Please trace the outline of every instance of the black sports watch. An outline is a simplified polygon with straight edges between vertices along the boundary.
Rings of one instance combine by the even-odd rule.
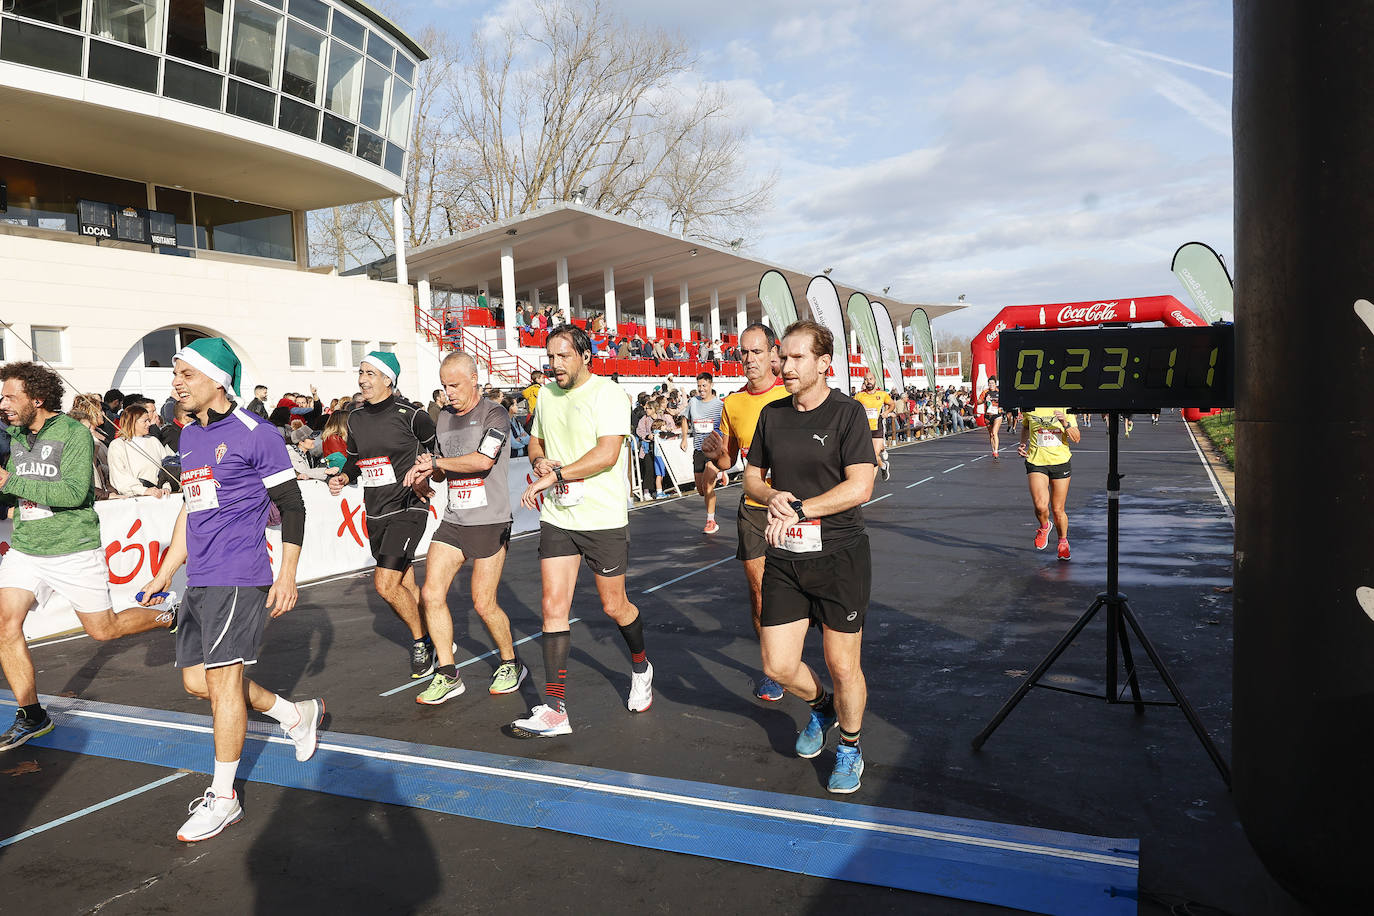
[[[803,504],[802,500],[791,500],[789,505],[798,517],[798,520],[806,520],[806,516],[803,509]]]
[[[561,483],[565,482],[561,471],[561,467],[555,467],[554,470],[557,482]]]

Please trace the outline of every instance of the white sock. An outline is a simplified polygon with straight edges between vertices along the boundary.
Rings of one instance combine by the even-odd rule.
[[[300,714],[294,703],[286,700],[278,695],[274,700],[272,707],[265,714],[277,721],[285,727],[290,728],[297,724],[300,719]]]
[[[707,521],[709,522],[715,520],[715,514],[715,512],[707,513]]]
[[[239,765],[239,759],[227,763],[215,759],[211,790],[216,796],[226,798],[232,797],[234,793],[233,785],[237,769]]]

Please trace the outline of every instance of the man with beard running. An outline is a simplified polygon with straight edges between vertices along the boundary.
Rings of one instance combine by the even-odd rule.
[[[886,442],[883,430],[883,420],[894,411],[893,401],[886,391],[877,389],[874,373],[870,372],[864,378],[862,390],[854,396],[854,400],[858,401],[865,410],[871,434],[872,444],[877,465],[874,474],[881,472],[885,480],[890,479],[890,468],[888,463]]]
[[[363,358],[358,370],[359,388],[365,400],[363,406],[348,413],[346,462],[342,470],[328,479],[329,492],[337,497],[346,485],[362,480],[371,553],[375,557],[374,587],[408,629],[412,639],[410,661],[412,678],[429,677],[435,670],[435,648],[424,627],[419,604],[419,593],[412,566],[416,548],[426,531],[428,504],[404,482],[420,456],[433,450],[436,428],[427,413],[395,395],[394,389],[401,368],[394,353],[374,351]]]
[[[523,738],[570,734],[571,726],[565,702],[566,666],[570,648],[569,615],[581,562],[591,567],[604,612],[616,623],[631,655],[632,673],[627,709],[638,714],[651,706],[653,669],[647,659],[640,611],[629,601],[624,584],[628,563],[628,492],[626,439],[631,435],[629,397],[615,382],[591,373],[592,345],[583,329],[565,324],[550,333],[545,347],[556,384],[544,386],[531,433],[529,454],[537,480],[526,489],[520,502],[528,509],[541,509],[539,556],[542,582],[542,638],[546,678],[545,703],[534,707],[529,717],[512,723],[510,733]]]
[[[747,458],[761,411],[770,403],[790,397],[774,366],[778,351],[778,340],[771,328],[758,322],[745,328],[740,337],[740,350],[746,382],[744,387],[724,398],[720,432],[707,436],[700,449],[718,467],[732,467],[741,455]],[[746,493],[741,498],[737,512],[737,558],[742,562],[749,590],[753,625],[757,636],[761,634],[762,583],[767,545],[766,536],[768,513],[766,506],[754,500]],[[783,698],[784,690],[776,681],[764,674],[759,681],[754,694],[760,699],[775,703]]]
[[[407,484],[428,490],[427,478],[447,483],[447,507],[427,553],[425,582],[421,594],[424,619],[437,654],[437,670],[428,688],[417,697],[418,704],[437,705],[465,692],[452,650],[453,622],[447,602],[448,589],[465,560],[471,560],[471,595],[474,608],[494,642],[500,658],[489,687],[490,695],[515,693],[529,671],[516,658],[508,617],[496,602],[513,520],[508,481],[511,425],[508,411],[495,401],[482,397],[475,360],[464,352],[452,352],[441,363],[440,377],[447,406],[438,412],[437,431],[438,456],[422,455],[406,478]]]

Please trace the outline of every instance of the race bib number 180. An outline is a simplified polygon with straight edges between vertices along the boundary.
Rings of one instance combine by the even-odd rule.
[[[212,468],[206,467],[184,470],[180,477],[183,495],[188,512],[195,512],[218,508],[218,496]]]

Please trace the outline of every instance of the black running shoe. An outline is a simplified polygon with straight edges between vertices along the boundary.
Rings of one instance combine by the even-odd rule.
[[[14,724],[0,736],[0,751],[12,749],[21,745],[33,738],[48,734],[56,727],[45,710],[40,720],[30,720],[22,708],[17,710]]]
[[[410,657],[411,662],[412,678],[416,679],[431,676],[436,670],[436,652],[430,640],[426,638],[413,642]]]

